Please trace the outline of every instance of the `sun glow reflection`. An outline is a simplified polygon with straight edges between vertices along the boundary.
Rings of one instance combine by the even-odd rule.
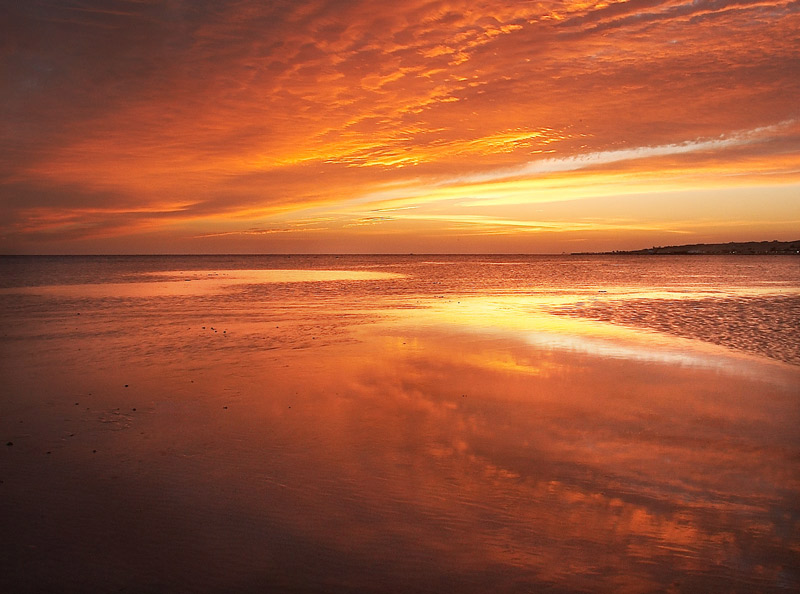
[[[689,301],[719,295],[712,292],[640,292],[620,288],[599,298],[596,290],[586,291],[586,295],[540,295],[496,297],[463,297],[457,300],[435,299],[419,303],[421,307],[404,314],[417,330],[447,326],[478,335],[490,336],[499,334],[523,341],[537,349],[585,353],[597,356],[694,367],[724,369],[735,374],[742,366],[736,361],[745,355],[717,346],[641,328],[631,327],[594,320],[555,315],[553,311],[566,306],[580,306],[584,303],[590,304],[597,300],[660,299],[683,299]],[[474,358],[470,363],[494,369],[512,369],[533,375],[547,375],[549,367],[546,360],[522,363],[508,358],[485,360]],[[776,292],[766,288],[764,291],[741,291],[738,296],[772,294]],[[799,288],[789,293],[800,294]]]

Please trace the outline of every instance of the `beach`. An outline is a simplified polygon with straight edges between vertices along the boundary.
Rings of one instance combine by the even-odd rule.
[[[10,592],[540,592],[786,592],[800,589],[800,362],[793,330],[799,325],[800,271],[795,257],[670,257],[270,256],[96,258],[2,258],[2,318],[0,495],[4,504],[0,589]]]

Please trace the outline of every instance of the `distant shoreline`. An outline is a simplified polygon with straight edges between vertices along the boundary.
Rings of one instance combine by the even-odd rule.
[[[629,251],[592,252],[573,253],[572,255],[795,255],[800,254],[800,240],[790,241],[775,241],[747,242],[734,242],[710,244],[691,244],[675,246],[661,246]]]
[[[531,256],[542,257],[604,255],[800,255],[800,239],[792,241],[733,242],[708,244],[692,244],[673,246],[655,246],[650,248],[631,250],[564,252],[460,252],[453,253],[437,252],[402,252],[374,253],[351,252],[333,253],[302,252],[292,253],[256,253],[252,252],[236,253],[221,252],[199,253],[78,253],[74,254],[54,253],[0,253],[0,260],[34,258],[85,258],[108,259],[143,258],[228,258],[268,257],[273,258],[331,258],[364,257],[414,257],[418,258],[441,257],[526,257]]]

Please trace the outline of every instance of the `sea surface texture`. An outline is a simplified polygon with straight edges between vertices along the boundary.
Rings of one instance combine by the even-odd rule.
[[[207,593],[238,592],[424,593],[459,592],[800,592],[800,259],[791,256],[134,256],[128,257],[2,257],[0,264],[0,592],[144,592]]]

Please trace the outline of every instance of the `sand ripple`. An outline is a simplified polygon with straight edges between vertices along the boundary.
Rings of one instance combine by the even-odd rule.
[[[800,296],[785,296],[724,298],[713,298],[693,300],[679,299],[651,299],[613,300],[576,305],[554,309],[552,313],[598,320],[623,325],[647,328],[683,337],[696,339],[794,364],[800,366],[800,343],[797,339],[797,330],[800,326]]]

